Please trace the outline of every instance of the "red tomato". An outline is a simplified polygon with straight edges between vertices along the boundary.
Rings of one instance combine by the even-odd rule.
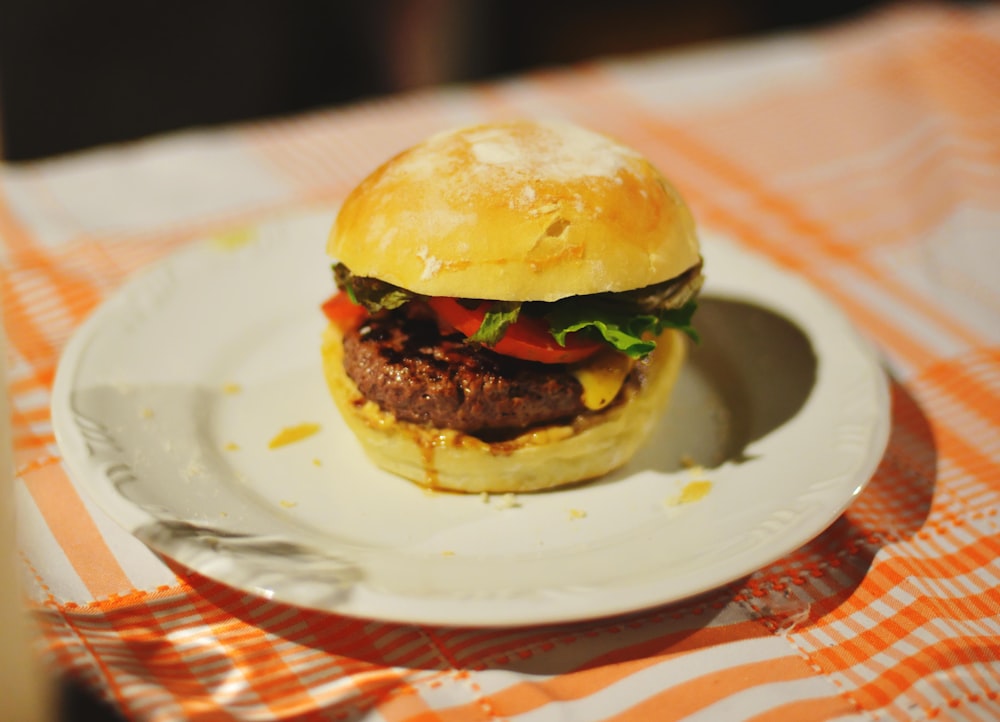
[[[338,291],[321,306],[323,312],[329,320],[345,332],[359,325],[368,315],[368,311],[362,306],[353,302],[347,293]]]
[[[522,316],[515,323],[508,327],[502,339],[491,349],[495,352],[521,359],[546,363],[572,363],[589,357],[601,348],[601,343],[572,334],[567,337],[565,346],[561,346],[552,336],[545,321],[539,318]],[[427,303],[442,322],[467,336],[471,336],[479,329],[489,305],[486,301],[474,309],[468,309],[452,298],[442,297],[427,298]]]

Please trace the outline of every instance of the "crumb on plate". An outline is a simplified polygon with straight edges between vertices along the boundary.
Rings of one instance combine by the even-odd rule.
[[[496,508],[503,510],[517,508],[521,506],[521,505],[514,493],[504,493],[497,498]]]

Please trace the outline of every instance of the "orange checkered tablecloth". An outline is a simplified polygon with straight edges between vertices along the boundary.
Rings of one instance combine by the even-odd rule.
[[[286,119],[182,133],[4,169],[0,182],[3,302],[9,347],[20,549],[27,589],[36,604],[48,660],[94,689],[134,720],[603,720],[998,719],[1000,709],[1000,7],[904,5],[822,31],[588,64],[473,86],[430,90]],[[830,528],[795,553],[735,583],[696,599],[628,616],[553,627],[499,629],[445,628],[375,622],[288,607],[168,565],[98,510],[64,469],[50,423],[49,402],[59,354],[80,322],[135,272],[196,238],[229,232],[287,213],[333,209],[355,182],[394,152],[445,127],[512,115],[567,118],[622,139],[647,154],[682,190],[703,227],[718,229],[807,279],[840,306],[879,348],[891,373],[892,428],[888,448],[868,488]]]

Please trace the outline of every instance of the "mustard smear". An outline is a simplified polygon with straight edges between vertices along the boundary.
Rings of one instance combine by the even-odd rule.
[[[680,504],[690,503],[698,501],[705,497],[711,489],[712,485],[712,481],[702,480],[696,480],[686,484],[683,489],[678,500]]]
[[[268,445],[268,449],[275,449],[305,439],[317,433],[320,429],[320,425],[316,423],[304,423],[284,428],[275,436],[271,440]]]

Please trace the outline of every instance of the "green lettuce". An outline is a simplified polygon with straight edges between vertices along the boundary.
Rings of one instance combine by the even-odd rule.
[[[565,345],[567,334],[578,332],[601,339],[617,350],[633,358],[642,358],[655,348],[655,338],[668,328],[679,329],[697,342],[698,336],[691,323],[697,305],[692,300],[677,309],[664,309],[650,313],[631,313],[620,304],[609,304],[576,300],[557,302],[543,315],[549,323],[552,335],[560,345]]]
[[[416,295],[407,290],[374,278],[354,275],[344,264],[338,263],[333,266],[334,275],[336,286],[348,294],[352,302],[361,305],[371,313],[384,309],[395,309],[414,299]]]
[[[668,328],[680,330],[697,342],[700,338],[691,323],[697,306],[694,299],[701,284],[700,266],[678,278],[635,291],[598,294],[568,298],[553,302],[491,302],[480,327],[468,340],[488,346],[495,346],[521,314],[544,318],[549,325],[552,337],[564,347],[569,334],[578,333],[602,341],[633,358],[643,358],[655,348],[655,338]],[[333,268],[337,286],[370,312],[395,309],[422,296],[376,278],[356,276],[344,264],[336,263]],[[483,301],[474,299],[456,299],[467,308],[477,308]]]
[[[502,339],[508,327],[516,321],[520,314],[522,304],[518,302],[494,302],[487,311],[479,328],[473,335],[468,337],[468,341],[481,343],[487,346],[493,346]]]
[[[548,322],[552,336],[561,346],[565,346],[568,333],[581,333],[604,342],[632,358],[643,358],[655,349],[655,338],[668,328],[679,329],[697,342],[698,336],[691,323],[697,305],[692,301],[677,309],[663,309],[650,313],[630,313],[628,308],[621,304],[609,304],[578,297],[552,303],[540,303],[496,302],[488,309],[480,327],[468,340],[492,347],[501,340],[507,328],[516,321],[523,310],[526,315],[540,315]]]

